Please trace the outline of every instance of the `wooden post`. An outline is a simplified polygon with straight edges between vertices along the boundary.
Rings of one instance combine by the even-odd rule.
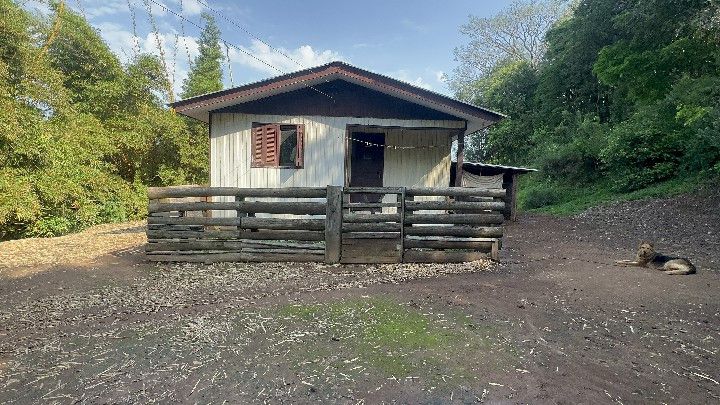
[[[325,225],[325,262],[331,264],[338,263],[340,260],[342,244],[342,208],[343,194],[341,186],[327,186],[327,201]]]
[[[464,129],[458,134],[457,141],[458,139],[457,156],[456,162],[455,181],[454,187],[462,187],[463,167],[464,158],[465,140],[465,131]]]
[[[518,183],[519,177],[517,173],[513,173],[511,179],[511,187],[509,191],[510,197],[510,221],[516,221],[517,217],[517,195]]]
[[[239,219],[243,217],[245,215],[244,214],[240,209],[236,210],[236,217]],[[236,203],[240,202],[244,200],[244,197],[239,196],[235,196],[234,199],[234,200]],[[240,222],[239,222],[237,227],[238,233],[242,233],[242,227]]]
[[[404,233],[405,221],[405,208],[406,188],[402,186],[401,191],[397,196],[398,200],[399,198],[398,204],[400,227],[399,259],[400,263],[404,262],[403,261],[405,246],[405,237]]]

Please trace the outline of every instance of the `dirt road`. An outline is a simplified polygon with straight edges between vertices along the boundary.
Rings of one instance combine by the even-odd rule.
[[[352,266],[239,264],[155,266],[145,262],[139,250],[128,246],[85,265],[57,265],[50,269],[0,272],[0,401],[4,403],[138,402],[239,403],[475,403],[720,403],[720,271],[720,215],[716,212],[720,199],[708,196],[625,203],[591,211],[572,218],[525,216],[508,227],[500,266],[482,263],[448,266]],[[642,239],[652,239],[665,252],[688,256],[699,266],[698,275],[668,276],[651,270],[611,266],[611,261],[632,257],[634,245]]]

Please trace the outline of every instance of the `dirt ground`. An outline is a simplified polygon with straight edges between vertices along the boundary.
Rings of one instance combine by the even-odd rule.
[[[141,246],[143,228],[136,224],[105,229],[59,250],[34,265],[32,251],[47,245],[0,243],[0,323],[0,403],[141,403],[162,402],[205,403],[624,403],[720,403],[720,265],[720,195],[629,202],[598,208],[567,219],[527,214],[508,226],[500,264],[345,266],[282,264],[154,265],[144,261]],[[689,256],[700,272],[689,276],[668,276],[652,270],[611,266],[613,260],[632,258],[635,245],[642,239],[651,239],[662,252]],[[5,259],[16,254],[27,258],[16,262]]]

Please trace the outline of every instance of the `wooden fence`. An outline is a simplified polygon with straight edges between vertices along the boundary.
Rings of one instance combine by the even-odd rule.
[[[354,188],[329,186],[321,188],[275,188],[253,189],[221,187],[170,187],[149,189],[148,223],[146,252],[149,259],[155,261],[216,262],[221,261],[269,261],[348,263],[460,262],[490,257],[497,260],[502,230],[505,189],[447,188]]]

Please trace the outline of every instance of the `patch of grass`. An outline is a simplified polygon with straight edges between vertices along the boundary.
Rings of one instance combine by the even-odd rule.
[[[518,201],[522,211],[544,213],[561,216],[573,215],[592,207],[617,202],[643,199],[668,197],[695,192],[707,186],[713,181],[700,175],[694,175],[658,183],[646,188],[630,192],[622,192],[614,191],[609,180],[604,180],[593,184],[575,188],[545,182],[532,177],[523,180],[519,188]]]
[[[423,313],[389,299],[372,299],[339,301],[334,303],[318,305],[291,305],[279,309],[281,315],[297,322],[303,323],[307,329],[324,331],[318,337],[302,346],[302,352],[295,353],[298,364],[305,363],[319,350],[332,347],[330,351],[339,357],[330,365],[339,372],[347,373],[360,365],[382,375],[399,378],[417,377],[436,385],[452,382],[456,383],[476,378],[478,369],[493,370],[507,366],[516,359],[514,353],[504,348],[493,348],[497,332],[493,327],[474,324],[469,328],[470,321],[457,322],[458,317],[451,314],[437,314]],[[356,359],[348,363],[348,358]]]

